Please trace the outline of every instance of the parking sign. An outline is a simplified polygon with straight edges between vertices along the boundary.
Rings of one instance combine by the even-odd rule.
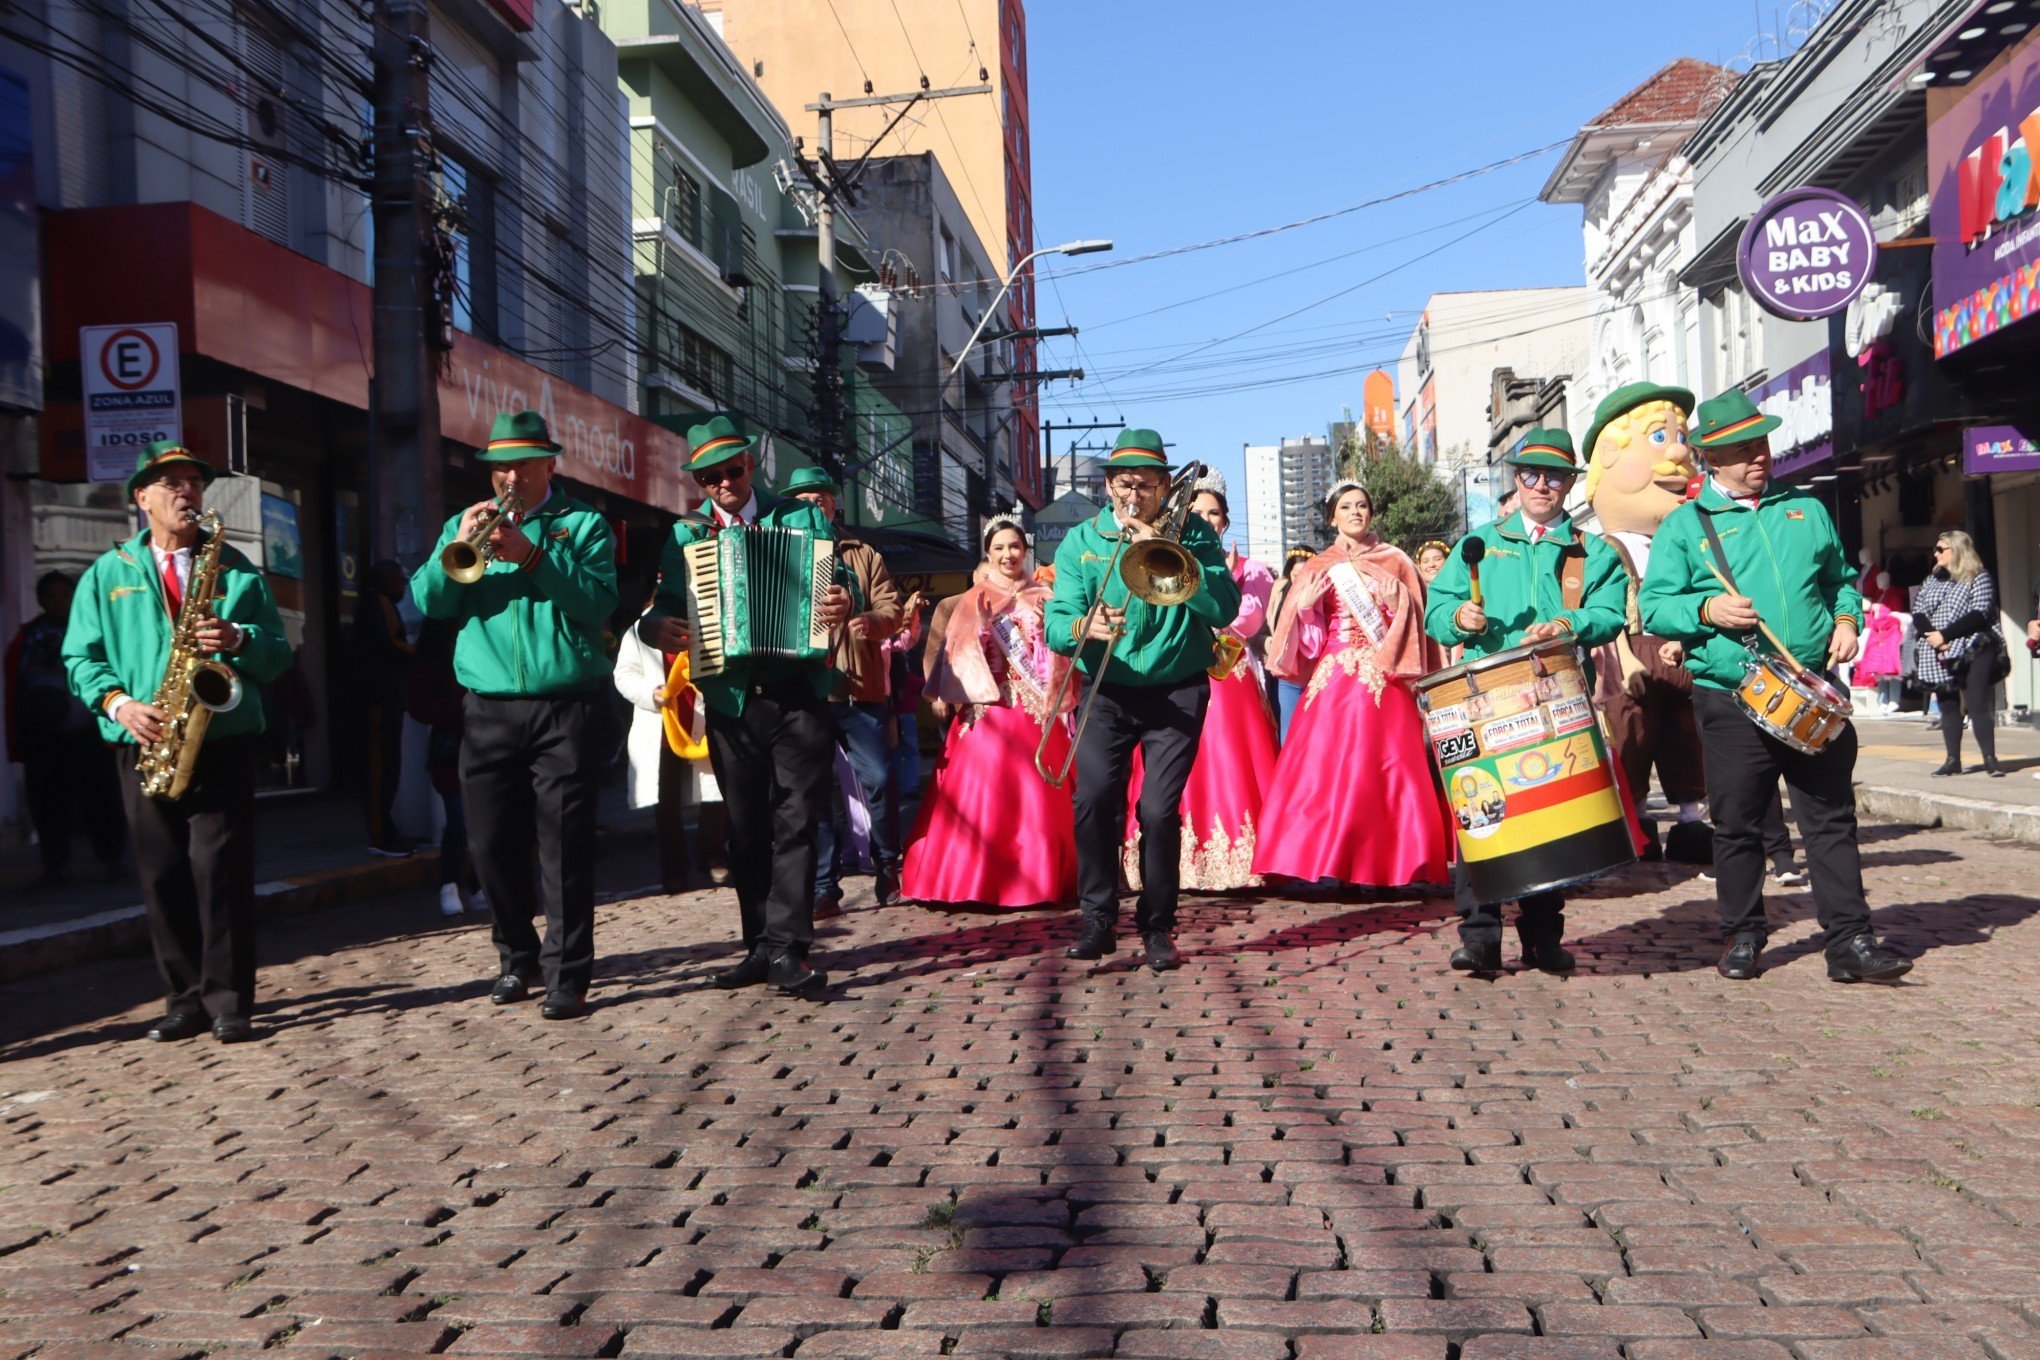
[[[136,454],[155,440],[182,438],[177,327],[175,323],[147,323],[130,325],[80,327],[80,348],[88,477],[93,482],[122,481],[134,470]]]

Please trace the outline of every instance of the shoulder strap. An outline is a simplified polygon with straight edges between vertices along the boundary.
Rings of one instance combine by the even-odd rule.
[[[1585,545],[1576,535],[1575,540],[1561,549],[1559,568],[1562,606],[1569,611],[1580,607],[1584,597],[1584,583],[1586,559]]]
[[[1741,593],[1737,585],[1722,542],[1715,525],[1712,512],[1696,503],[1695,509],[1701,521],[1704,533],[1715,558],[1720,574],[1731,590]]]

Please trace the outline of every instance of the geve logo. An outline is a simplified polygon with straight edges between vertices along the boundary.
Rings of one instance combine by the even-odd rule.
[[[1972,245],[1987,237],[1996,227],[2024,215],[2040,203],[2040,176],[2036,170],[2033,148],[2040,143],[2040,109],[2033,110],[2015,128],[2001,127],[1962,160],[1957,172],[1960,221],[1963,242]]]

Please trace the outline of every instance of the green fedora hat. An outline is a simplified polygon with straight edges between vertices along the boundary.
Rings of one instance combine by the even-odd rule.
[[[1153,429],[1129,428],[1122,431],[1116,441],[1112,452],[1103,465],[1106,469],[1142,468],[1167,473],[1174,470],[1168,461],[1161,436]]]
[[[785,494],[791,495],[804,491],[821,491],[840,495],[840,484],[820,465],[809,465],[800,468],[793,473],[782,489]]]
[[[190,452],[181,442],[173,440],[159,440],[153,442],[138,454],[135,468],[125,483],[125,495],[131,502],[135,492],[162,470],[181,464],[199,468],[205,484],[210,485],[217,475],[217,470],[211,465]]]
[[[701,470],[727,461],[751,450],[756,441],[743,434],[728,417],[718,415],[702,424],[690,428],[687,435],[691,455],[686,467],[690,471]]]
[[[1782,423],[1780,417],[1763,415],[1745,391],[1733,389],[1701,403],[1694,413],[1694,445],[1703,449],[1717,449],[1751,441],[1768,435]]]
[[[1624,385],[1609,393],[1598,405],[1581,447],[1591,457],[1599,436],[1607,425],[1635,408],[1654,401],[1668,401],[1689,416],[1695,411],[1695,395],[1689,390],[1642,381]]]
[[[498,413],[494,420],[489,440],[477,457],[484,462],[515,462],[535,458],[557,456],[562,447],[551,438],[546,423],[537,411],[527,410]]]
[[[1533,428],[1524,435],[1505,457],[1504,461],[1512,465],[1544,468],[1574,473],[1580,470],[1572,439],[1566,430],[1555,428]]]

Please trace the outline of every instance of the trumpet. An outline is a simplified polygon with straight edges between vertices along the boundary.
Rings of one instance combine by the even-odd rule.
[[[1105,590],[1116,570],[1131,596],[1156,606],[1181,604],[1195,597],[1202,589],[1201,564],[1179,542],[1197,480],[1207,473],[1206,465],[1193,461],[1186,464],[1169,483],[1153,537],[1134,542],[1125,530],[1113,535],[1118,542],[1102,576],[1099,593],[1079,623],[1077,649],[1055,692],[1048,712],[1060,714],[1078,670],[1074,663],[1089,641],[1089,633],[1105,604]],[[1045,726],[1035,754],[1035,769],[1051,786],[1060,787],[1068,778],[1099,690],[1122,632],[1115,628],[1095,670],[1079,710],[1067,757],[1053,769],[1046,758],[1051,729]]]
[[[479,515],[470,532],[451,541],[440,551],[439,562],[444,574],[456,581],[467,585],[481,578],[495,555],[488,541],[495,528],[507,515],[513,522],[523,511],[521,498],[513,494]]]

